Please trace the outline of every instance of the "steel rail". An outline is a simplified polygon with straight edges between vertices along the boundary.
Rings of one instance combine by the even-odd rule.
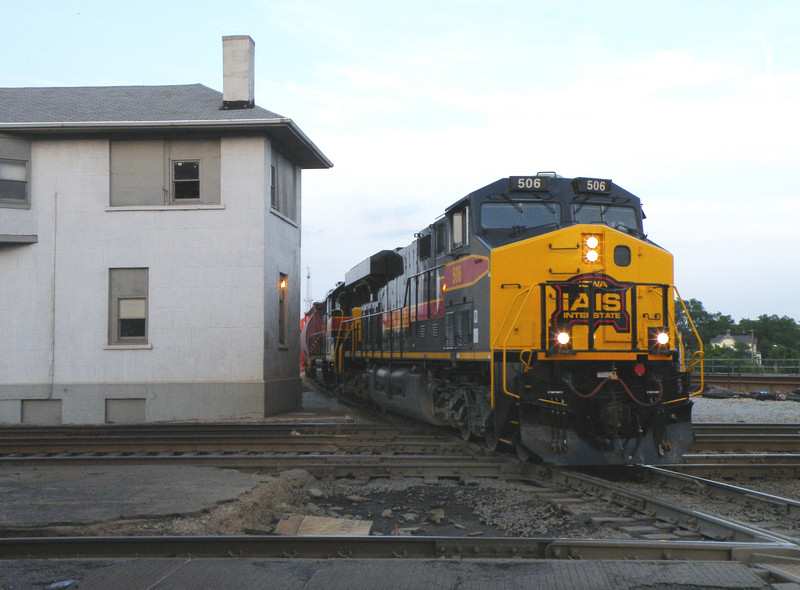
[[[672,468],[676,466],[683,466],[697,464],[707,465],[744,464],[771,466],[776,466],[787,465],[791,466],[800,464],[800,454],[790,453],[746,453],[742,454],[726,453],[717,454],[693,453],[687,453],[682,456],[682,463],[674,465],[667,465],[666,468]]]
[[[351,435],[355,434],[379,436],[400,435],[427,435],[446,438],[447,434],[434,427],[420,423],[388,424],[341,422],[289,422],[274,423],[168,423],[125,425],[119,424],[85,425],[0,425],[0,439],[35,437],[104,436],[171,436],[214,433],[222,435],[267,436],[287,436],[294,433],[307,434],[331,434]]]
[[[393,426],[376,428],[372,426],[302,424],[258,426],[248,425],[202,425],[192,424],[176,429],[162,425],[158,427],[78,427],[0,428],[0,455],[77,453],[162,452],[236,451],[241,452],[335,452],[340,449],[351,452],[452,454],[463,453],[465,443],[448,433],[428,428],[422,429],[415,425],[409,428]]]
[[[221,423],[168,423],[127,425],[121,424],[79,425],[0,425],[0,440],[35,437],[106,436],[176,436],[201,433],[205,435],[215,433],[222,436],[234,436],[238,435],[285,436],[298,433],[302,434],[351,435],[355,434],[380,436],[395,435],[428,435],[434,437],[448,437],[449,433],[433,426],[414,422],[399,424],[388,424],[337,422],[288,422],[253,423],[249,422]],[[767,433],[800,434],[800,423],[757,423],[743,424],[694,422],[693,429],[696,435],[706,436],[713,434],[762,434]]]
[[[0,539],[0,559],[141,558],[185,557],[200,558],[339,559],[464,559],[479,560],[522,559],[691,560],[714,561],[736,561],[747,564],[757,555],[800,559],[800,548],[790,543],[762,543],[671,541],[667,542],[496,537],[488,538],[344,536],[340,537],[284,536],[152,537],[41,537]]]
[[[766,452],[800,452],[800,424],[788,423],[784,424],[762,423],[738,424],[712,423],[697,423],[692,425],[695,439],[692,449],[696,452],[707,451]]]
[[[773,453],[778,452],[800,452],[800,436],[794,435],[758,435],[747,434],[743,435],[712,436],[708,437],[695,435],[695,441],[691,448],[694,452],[707,451],[759,452]]]
[[[402,455],[373,455],[305,454],[288,453],[271,455],[209,454],[138,455],[135,454],[34,457],[0,457],[0,467],[43,466],[98,466],[121,465],[177,465],[208,466],[233,469],[272,471],[301,467],[316,476],[372,476],[376,477],[395,476],[420,477],[510,477],[524,475],[526,467],[515,459],[508,457],[489,456],[485,457],[464,456]]]
[[[344,452],[370,454],[411,454],[464,454],[465,448],[463,443],[454,439],[448,440],[390,439],[336,437],[324,436],[274,438],[262,441],[248,440],[221,440],[217,438],[182,440],[148,440],[142,439],[100,440],[86,439],[0,442],[0,456],[19,456],[91,453],[182,453],[205,452],[274,453],[329,453]]]
[[[0,452],[29,452],[25,449],[44,448],[49,445],[69,443],[86,451],[90,445],[128,446],[132,450],[150,444],[155,440],[165,447],[172,445],[185,450],[194,445],[243,445],[257,448],[260,442],[282,444],[295,438],[336,437],[362,440],[366,442],[408,438],[413,436],[416,440],[437,441],[454,441],[452,433],[424,425],[412,423],[396,425],[313,422],[289,422],[285,423],[201,423],[126,425],[67,425],[45,426],[17,425],[0,427]],[[694,431],[696,440],[694,448],[700,450],[728,450],[733,448],[745,451],[800,451],[800,424],[746,424],[694,423]]]
[[[800,423],[749,423],[745,424],[741,423],[704,423],[694,422],[693,427],[694,433],[703,435],[712,434],[761,434],[765,432],[776,433],[789,433],[800,434]]]
[[[653,482],[682,491],[693,491],[697,493],[714,496],[729,501],[744,505],[757,505],[793,518],[800,518],[800,502],[752,490],[739,486],[673,471],[666,468],[651,466],[640,466],[635,468],[639,473],[644,474],[646,481]]]
[[[697,532],[710,540],[737,542],[756,542],[793,543],[794,540],[757,528],[692,510],[637,493],[603,479],[585,474],[554,467],[526,464],[527,471],[532,480],[562,485],[582,494],[594,495],[649,516],[675,525],[687,530]]]
[[[777,478],[800,478],[800,454],[695,454],[683,454],[682,463],[663,465],[659,466],[668,470],[700,477],[721,479],[770,477]]]

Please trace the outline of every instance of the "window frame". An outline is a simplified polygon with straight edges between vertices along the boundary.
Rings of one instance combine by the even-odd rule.
[[[284,273],[279,273],[278,292],[278,343],[280,347],[288,347],[288,275]]]
[[[149,315],[149,268],[109,268],[108,307],[108,346],[149,345],[150,320]],[[121,318],[122,301],[139,301],[143,301],[143,318]],[[124,319],[144,319],[143,336],[122,336]]]
[[[642,232],[641,225],[636,208],[628,205],[621,205],[610,203],[591,202],[587,203],[573,203],[571,209],[572,218],[579,224],[587,224],[604,225],[616,229],[622,226],[635,231]],[[618,221],[617,223],[609,223],[606,217],[609,210],[628,211],[632,217],[634,225],[630,227],[625,224]],[[578,219],[578,215],[580,211],[585,209],[590,210],[589,208],[600,208],[600,221],[583,221]]]
[[[493,209],[497,211],[502,215],[504,212],[513,210],[522,215],[520,221],[527,221],[525,216],[529,213],[532,214],[540,210],[545,210],[552,214],[552,218],[547,220],[543,219],[534,221],[548,221],[545,223],[538,223],[537,225],[519,224],[526,229],[533,229],[553,225],[560,226],[562,217],[562,209],[561,204],[557,201],[515,201],[513,204],[505,201],[486,201],[480,204],[480,230],[485,231],[510,230],[515,226],[512,224],[495,224],[487,226],[485,220],[489,220],[498,219],[496,214],[493,218],[489,212]]]
[[[116,299],[117,307],[117,340],[121,343],[129,343],[133,342],[138,343],[142,341],[147,342],[147,301],[146,297],[120,297]],[[141,318],[137,315],[129,317],[123,317],[123,303],[130,302],[141,302],[142,312]],[[128,336],[123,333],[128,329],[122,324],[127,320],[131,320],[142,321],[142,335]]]
[[[149,208],[218,207],[222,204],[221,153],[221,139],[212,137],[193,139],[114,139],[110,140],[109,161],[109,209]],[[197,163],[197,178],[176,180],[175,165],[181,162]],[[197,196],[177,197],[176,185],[182,182],[197,183]]]
[[[429,232],[422,235],[418,238],[418,260],[423,261],[429,259],[432,255],[432,232]]]
[[[202,160],[197,158],[177,159],[170,159],[170,173],[171,177],[170,182],[170,202],[176,204],[200,202],[204,187],[202,181],[203,174],[202,167]],[[192,164],[197,163],[197,177],[190,179],[176,179],[176,165],[185,164]],[[196,183],[197,188],[197,192],[196,196],[186,197],[178,197],[178,184]]]
[[[270,206],[277,211],[279,210],[278,195],[277,178],[278,180],[277,172],[277,168],[273,163],[270,167]]]
[[[435,246],[434,250],[437,257],[443,254],[447,251],[448,236],[447,235],[447,223],[440,221],[435,224],[435,234],[436,232]]]
[[[450,247],[452,251],[469,246],[469,207],[466,206],[461,209],[451,213],[449,218],[450,238]],[[461,240],[457,242],[456,239],[458,233],[461,234]],[[457,231],[458,224],[458,232]]]
[[[30,209],[30,164],[29,160],[17,158],[0,157],[0,163],[4,162],[14,164],[21,164],[24,168],[24,174],[25,180],[7,179],[0,177],[0,182],[19,183],[23,183],[24,199],[6,198],[0,197],[0,207],[11,208],[26,209]]]
[[[291,159],[273,147],[272,150],[270,168],[270,208],[272,212],[294,224],[298,221],[300,213],[300,201],[301,169]]]

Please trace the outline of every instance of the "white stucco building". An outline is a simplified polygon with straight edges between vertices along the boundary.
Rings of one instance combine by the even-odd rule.
[[[248,36],[223,37],[224,71],[223,94],[201,85],[73,88],[0,88],[0,423],[88,423],[257,417],[299,407],[300,394],[299,366],[301,168],[329,168],[332,164],[293,121],[254,105],[253,42]]]

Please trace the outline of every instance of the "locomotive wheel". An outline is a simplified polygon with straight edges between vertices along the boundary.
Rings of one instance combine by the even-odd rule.
[[[467,420],[466,420],[459,423],[459,427],[462,438],[465,441],[469,441],[471,436],[471,432],[469,424]]]
[[[485,443],[488,450],[493,451],[497,450],[498,442],[498,438],[495,427],[493,415],[487,422],[485,433]]]
[[[514,445],[518,458],[522,462],[526,462],[531,458],[532,452],[524,446],[521,440],[519,433],[517,433],[514,438]]]

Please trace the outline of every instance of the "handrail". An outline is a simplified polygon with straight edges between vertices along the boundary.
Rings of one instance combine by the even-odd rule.
[[[497,331],[497,335],[491,347],[491,406],[495,408],[495,374],[494,367],[495,351],[502,350],[502,381],[503,393],[519,400],[519,395],[510,392],[507,387],[507,361],[508,341],[512,335],[511,326],[515,325],[535,288],[543,288],[551,283],[538,283],[525,287],[519,286],[520,290],[510,303]],[[694,353],[688,368],[689,372],[699,364],[702,372],[703,366],[703,358],[702,344],[695,326],[677,289],[674,285],[670,285],[658,283],[634,283],[629,286],[643,286],[660,287],[666,310],[670,290],[673,289],[686,315],[692,329],[702,349]],[[682,373],[687,371],[684,355],[685,351],[680,333],[677,329],[673,312],[672,316],[667,318],[673,333],[677,335],[677,342],[680,349],[681,369]],[[521,359],[526,371],[530,370],[535,349],[525,348],[523,352],[527,352],[528,356],[527,361]],[[700,387],[698,391],[692,393],[687,397],[692,397],[702,392],[705,380],[701,377]],[[543,306],[541,310],[543,323],[546,312]],[[522,303],[519,299],[524,296]],[[544,347],[543,341],[539,346]]]
[[[520,292],[516,295],[514,299],[509,306],[508,310],[498,330],[498,335],[492,348],[497,347],[497,341],[499,340],[506,322],[510,314],[517,299],[522,295],[531,291],[533,286],[529,286],[526,288],[521,288]]]
[[[394,330],[394,320],[393,316],[395,312],[400,312],[399,329],[402,330],[402,323],[404,306],[396,307],[390,310],[383,310],[356,317],[352,317],[348,319],[343,319],[341,323],[344,325],[348,325],[348,335],[356,330],[356,323],[366,319],[377,317],[381,317],[381,329],[383,329],[382,318],[384,314],[388,314],[389,318],[389,329],[390,331]],[[392,356],[394,353],[394,347],[392,343],[390,343],[390,350],[388,351]],[[411,323],[411,319],[410,310],[409,311],[409,327]],[[401,344],[400,354],[402,355],[403,352]],[[380,352],[383,353],[383,346],[381,346]]]
[[[333,346],[334,368],[334,372],[337,373],[342,371],[341,367],[342,363],[339,357],[340,343],[342,337],[341,332],[343,330],[339,329],[334,337]],[[339,308],[332,310],[330,319],[335,321],[337,310],[339,313],[340,323],[344,323],[344,311]]]
[[[688,397],[692,397],[701,393],[704,389],[704,357],[703,344],[698,332],[682,298],[681,297],[676,286],[672,285],[675,294],[683,309],[688,322],[698,342],[700,348],[692,356],[688,369],[688,371],[692,371],[694,367],[699,364],[701,373],[700,382],[700,386],[698,390],[688,395]],[[681,371],[687,372],[684,362],[683,353],[681,356]],[[673,314],[671,327],[675,327],[675,332],[678,333]]]
[[[518,299],[525,294],[525,298],[518,310],[511,325],[515,323],[526,304],[535,285],[523,287],[520,291],[513,299],[499,328],[494,344],[490,347],[491,363],[490,371],[491,377],[490,387],[491,391],[491,408],[495,409],[494,382],[494,353],[495,349],[499,348],[498,343],[502,334],[507,321]],[[503,393],[519,400],[519,396],[507,390],[507,363],[506,361],[507,343],[510,336],[510,330],[508,330],[505,339],[502,344],[502,359],[503,371],[502,377]]]

